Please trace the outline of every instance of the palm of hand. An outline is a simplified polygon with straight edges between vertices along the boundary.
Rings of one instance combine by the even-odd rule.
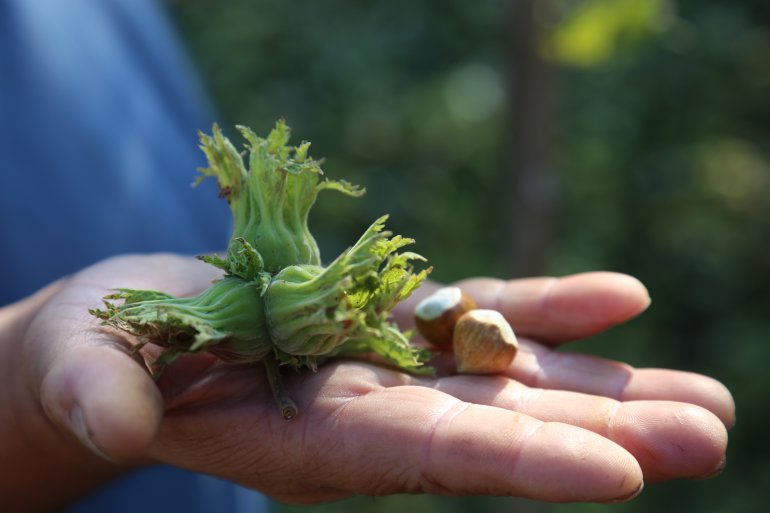
[[[288,387],[302,414],[288,423],[278,415],[261,368],[220,364],[206,354],[180,361],[156,384],[130,356],[119,337],[101,328],[86,314],[113,285],[164,290],[174,294],[196,293],[213,279],[206,266],[176,256],[122,257],[90,268],[60,287],[31,324],[24,344],[31,387],[49,417],[70,430],[76,418],[84,443],[114,459],[164,462],[229,478],[289,502],[315,502],[349,495],[406,492],[515,495],[554,501],[580,500],[609,501],[632,497],[643,481],[705,476],[719,469],[726,445],[726,425],[733,421],[733,402],[723,385],[703,376],[664,370],[637,370],[619,363],[551,350],[559,342],[582,338],[634,316],[647,306],[646,291],[633,279],[604,273],[578,276],[559,281],[538,279],[509,282],[476,279],[463,284],[482,306],[497,308],[510,318],[523,347],[505,376],[442,376],[436,379],[416,378],[362,361],[340,361],[323,366],[316,372],[289,376]],[[141,354],[148,359],[155,356],[149,346]]]

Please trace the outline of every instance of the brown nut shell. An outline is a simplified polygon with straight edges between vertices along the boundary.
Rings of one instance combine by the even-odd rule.
[[[415,309],[415,322],[418,332],[427,340],[436,346],[449,346],[452,342],[456,322],[465,313],[476,308],[475,302],[458,287],[443,287],[421,301]]]
[[[510,325],[500,313],[494,310],[477,309],[467,312],[458,319],[454,330],[453,343],[456,365],[458,373],[490,374],[503,372],[511,363],[518,349],[518,343]]]

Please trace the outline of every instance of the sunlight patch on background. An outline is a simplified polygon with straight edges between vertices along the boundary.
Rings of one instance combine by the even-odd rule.
[[[444,98],[451,117],[461,123],[485,121],[497,113],[503,106],[505,102],[505,91],[502,78],[499,72],[489,65],[478,62],[471,62],[463,65],[451,72],[445,83],[444,90]]]
[[[733,138],[724,138],[703,143],[696,148],[693,161],[695,171],[704,190],[732,209],[743,211],[752,211],[766,201],[768,189],[770,185],[770,164],[758,149],[747,141]]]
[[[591,0],[569,1],[540,0],[538,22],[545,26],[546,30],[541,42],[541,50],[544,56],[552,61],[571,66],[589,68],[603,64],[613,58],[619,50],[648,36],[662,31],[671,25],[672,13],[669,0]]]

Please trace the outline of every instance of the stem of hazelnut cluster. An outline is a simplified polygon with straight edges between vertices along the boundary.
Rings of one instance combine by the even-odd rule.
[[[275,401],[281,411],[282,415],[285,420],[290,420],[297,416],[298,412],[298,408],[289,395],[286,389],[281,376],[279,366],[276,360],[269,355],[263,360],[269,385]]]

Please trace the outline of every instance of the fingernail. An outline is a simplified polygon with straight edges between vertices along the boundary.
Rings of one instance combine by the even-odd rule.
[[[93,434],[87,425],[82,409],[76,402],[69,410],[69,422],[72,431],[81,442],[84,445],[93,453],[103,459],[109,461],[114,461],[104,453],[93,440]]]
[[[711,472],[699,477],[699,479],[708,479],[716,477],[721,474],[724,470],[726,466],[726,455],[722,457],[722,458],[715,468]]]
[[[606,502],[608,504],[614,504],[626,502],[631,500],[637,497],[642,491],[644,487],[644,482],[641,482],[637,489],[632,492],[631,494],[614,499]]]

